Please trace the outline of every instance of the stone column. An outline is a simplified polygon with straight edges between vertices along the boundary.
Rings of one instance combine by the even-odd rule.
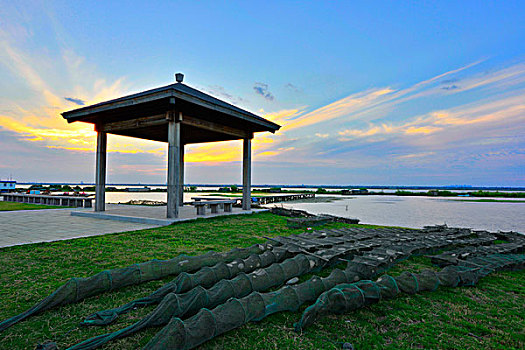
[[[106,173],[106,162],[107,140],[107,136],[106,132],[98,131],[97,136],[96,168],[95,181],[95,190],[96,194],[95,199],[95,211],[105,211],[105,195]]]
[[[181,208],[184,204],[184,169],[185,171],[184,164],[184,152],[185,152],[184,148],[184,144],[181,144],[180,149],[180,157],[179,162],[180,160],[180,175],[179,200],[179,204]]]
[[[167,188],[167,218],[178,218],[179,214],[179,201],[180,179],[180,119],[172,111],[168,124],[168,165]]]
[[[243,141],[243,185],[242,183],[243,189],[243,193],[242,210],[251,210],[251,139],[245,138]]]

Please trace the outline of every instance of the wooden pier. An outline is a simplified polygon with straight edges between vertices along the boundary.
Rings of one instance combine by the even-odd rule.
[[[4,201],[24,203],[37,204],[58,206],[91,208],[92,204],[93,198],[88,197],[72,196],[64,196],[46,195],[32,194],[10,193],[2,193],[1,195]]]
[[[300,193],[298,194],[285,194],[266,196],[253,196],[252,194],[251,200],[252,204],[264,205],[267,204],[279,202],[283,202],[315,198],[315,193]],[[243,197],[204,196],[199,196],[197,197],[192,197],[192,200],[196,201],[223,200],[236,200],[235,205],[239,206],[243,204],[242,203]]]
[[[300,193],[298,194],[286,194],[267,196],[252,196],[252,203],[262,205],[279,202],[283,202],[299,200],[315,198],[315,193]]]

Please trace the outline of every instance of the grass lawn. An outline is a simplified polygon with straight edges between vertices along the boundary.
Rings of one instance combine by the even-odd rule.
[[[26,203],[10,202],[0,201],[0,211],[4,211],[25,210],[29,210],[48,209],[67,208],[63,206],[39,205],[41,204],[30,204]]]
[[[441,288],[437,291],[413,296],[406,295],[345,315],[327,317],[301,335],[293,333],[293,323],[299,319],[304,307],[296,313],[276,314],[258,323],[252,323],[217,338],[203,345],[202,349],[337,349],[341,347],[340,342],[352,342],[357,349],[382,348],[511,349],[523,349],[525,345],[525,297],[524,272],[503,272],[485,278],[477,286],[451,289]],[[245,247],[264,240],[262,236],[288,235],[302,231],[287,229],[285,218],[266,213],[192,221],[166,227],[57,242],[36,244],[0,249],[0,320],[24,311],[57,288],[71,276],[84,277],[104,270],[154,259],[167,259],[182,253],[201,254],[209,250],[225,251],[235,247]],[[154,308],[139,309],[122,316],[116,324],[103,328],[76,328],[77,324],[83,317],[99,310],[117,306],[138,297],[146,295],[172,278],[166,278],[87,299],[78,303],[51,310],[23,321],[0,334],[0,349],[33,349],[37,343],[49,339],[56,341],[61,349],[92,336],[116,330],[135,322]],[[159,329],[150,329],[128,338],[109,343],[104,349],[137,349],[145,344]],[[417,257],[403,262],[390,272],[395,275],[406,269],[412,271],[431,266],[427,258]],[[341,227],[346,225],[337,223],[328,226]]]

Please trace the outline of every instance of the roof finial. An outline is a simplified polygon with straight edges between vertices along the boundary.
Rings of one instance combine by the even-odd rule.
[[[178,83],[182,83],[184,78],[184,74],[183,74],[179,72],[180,73],[176,73],[175,76],[175,78]]]

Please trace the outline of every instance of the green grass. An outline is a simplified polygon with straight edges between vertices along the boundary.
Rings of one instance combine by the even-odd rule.
[[[26,203],[8,202],[0,201],[0,211],[4,211],[25,210],[30,210],[49,209],[66,208],[63,206],[52,206],[48,205],[30,204]]]
[[[293,323],[297,321],[304,307],[299,312],[276,314],[258,323],[251,323],[217,338],[203,345],[202,349],[340,349],[338,342],[349,341],[358,349],[377,348],[427,348],[468,349],[489,348],[524,348],[525,287],[522,282],[525,276],[524,272],[507,272],[491,275],[472,288],[443,289],[414,296],[403,296],[345,315],[327,317],[301,335],[293,333]],[[286,235],[303,232],[299,229],[294,230],[286,228],[286,218],[265,213],[193,221],[166,227],[57,242],[5,248],[0,250],[0,319],[5,319],[25,310],[53,291],[70,277],[85,277],[107,269],[125,266],[153,259],[167,259],[182,253],[201,254],[209,250],[223,251],[264,241],[263,236]],[[148,313],[152,308],[139,309],[122,316],[117,324],[102,328],[76,328],[77,324],[83,317],[99,310],[117,306],[138,297],[146,295],[172,278],[167,278],[89,298],[79,303],[61,307],[27,319],[0,334],[0,349],[32,349],[39,342],[49,339],[57,341],[61,349],[92,336],[116,330],[135,322]],[[149,329],[131,337],[110,343],[103,349],[137,349],[145,344],[159,329]],[[405,269],[412,271],[431,266],[427,258],[418,257],[404,261],[390,272],[395,275]],[[345,224],[330,224],[329,227],[343,227]]]

